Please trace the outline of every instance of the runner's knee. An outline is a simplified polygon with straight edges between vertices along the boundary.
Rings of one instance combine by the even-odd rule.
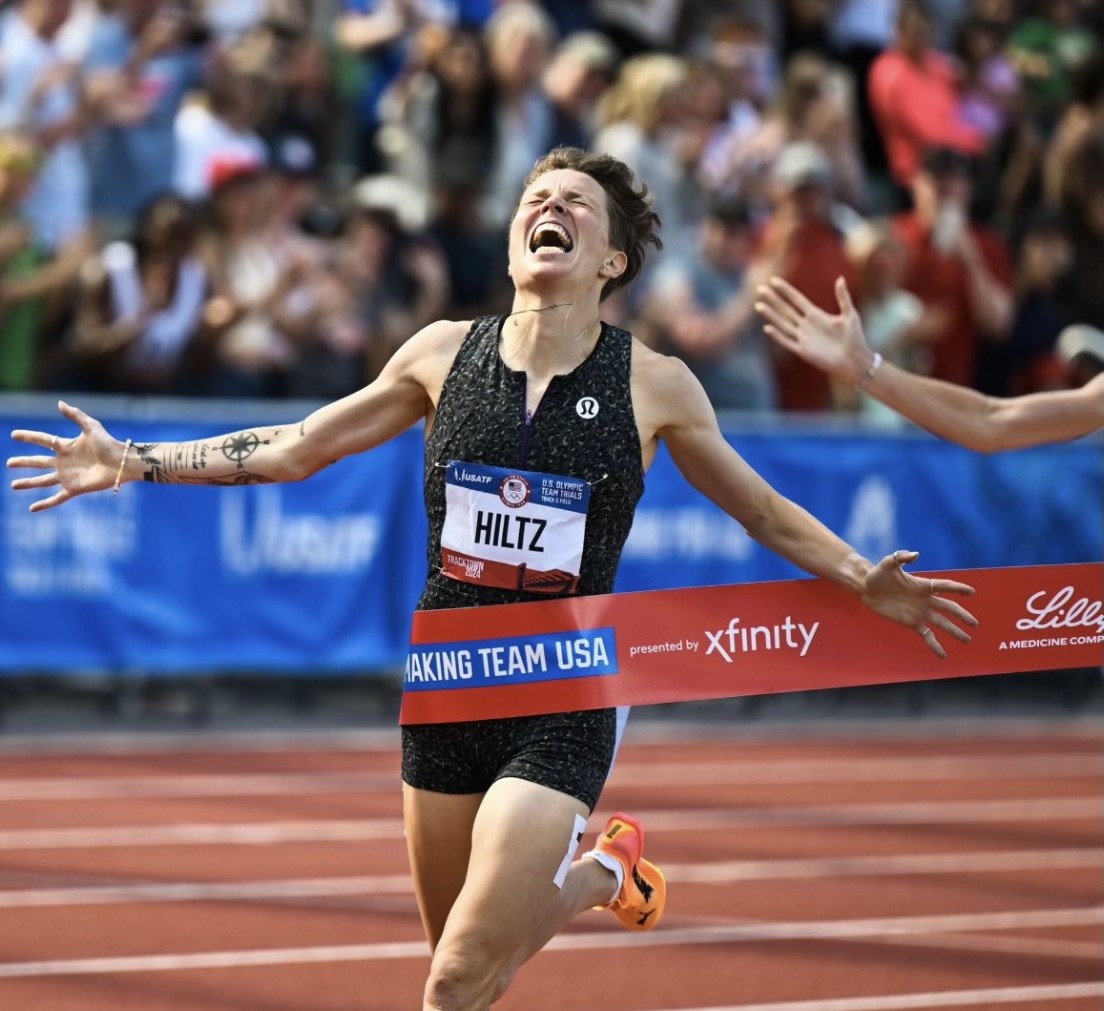
[[[509,956],[495,957],[487,938],[470,937],[465,939],[447,940],[439,945],[434,954],[426,987],[425,1000],[426,1007],[446,1011],[465,1011],[470,1008],[486,1006],[495,990]]]

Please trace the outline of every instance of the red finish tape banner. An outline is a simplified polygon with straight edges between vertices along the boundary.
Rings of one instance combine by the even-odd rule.
[[[972,584],[977,595],[960,599],[980,621],[967,645],[935,629],[949,656],[940,661],[917,633],[878,617],[850,593],[824,580],[798,580],[567,598],[519,604],[416,612],[405,672],[400,723],[415,724],[484,719],[624,705],[642,705],[851,686],[1030,671],[1082,668],[1104,664],[1104,563],[945,571],[936,575]]]

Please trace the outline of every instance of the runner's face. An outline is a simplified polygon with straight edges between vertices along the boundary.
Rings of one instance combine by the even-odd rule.
[[[588,175],[574,170],[558,169],[543,174],[533,181],[523,194],[511,226],[510,239],[510,273],[519,289],[530,283],[571,280],[602,287],[611,275],[600,273],[614,253],[609,244],[609,222],[606,195],[601,185]]]

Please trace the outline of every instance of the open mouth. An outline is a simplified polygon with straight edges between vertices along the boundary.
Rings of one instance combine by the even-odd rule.
[[[538,225],[532,233],[529,244],[530,251],[535,252],[540,249],[551,248],[569,252],[573,249],[573,241],[565,228],[555,222],[546,222]]]

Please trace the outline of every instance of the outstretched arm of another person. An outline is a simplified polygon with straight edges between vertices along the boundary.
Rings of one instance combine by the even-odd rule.
[[[992,397],[962,386],[911,373],[882,360],[867,346],[860,319],[843,280],[837,281],[836,292],[841,313],[832,315],[818,308],[788,282],[776,277],[758,289],[757,309],[767,322],[766,331],[779,345],[786,347],[814,366],[862,386],[865,391],[924,428],[941,437],[977,451],[993,452],[1068,440],[1087,435],[1104,426],[1104,374],[1079,389],[1039,393],[1010,398]]]
[[[937,593],[973,594],[970,586],[948,579],[916,578],[902,568],[919,557],[915,551],[900,550],[873,564],[796,503],[779,494],[750,467],[724,439],[704,389],[680,361],[656,355],[648,364],[647,409],[655,412],[657,435],[665,441],[675,463],[690,483],[737,520],[756,541],[814,575],[826,578],[860,596],[864,603],[881,616],[921,632],[930,648],[940,657],[947,655],[931,629],[939,629],[965,643],[971,638],[960,625],[976,626],[974,617],[958,603]]]
[[[59,505],[78,495],[111,488],[118,482],[141,480],[168,484],[236,485],[299,481],[346,456],[379,446],[426,416],[432,405],[430,390],[435,389],[436,376],[444,376],[467,325],[441,321],[425,328],[403,345],[374,382],[357,392],[321,408],[295,425],[247,430],[188,442],[136,444],[128,454],[126,445],[110,435],[101,423],[75,407],[61,403],[58,409],[81,430],[75,439],[39,431],[15,430],[12,439],[53,452],[47,455],[9,457],[8,468],[39,470],[41,474],[12,481],[13,490],[59,489],[48,497],[31,503],[30,511],[39,511]]]

